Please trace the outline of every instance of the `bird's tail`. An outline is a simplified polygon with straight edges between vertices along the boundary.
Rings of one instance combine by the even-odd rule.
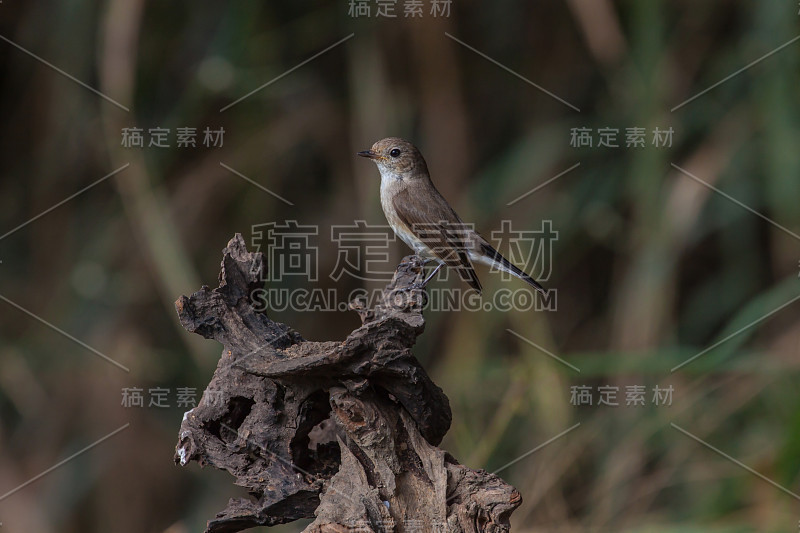
[[[481,238],[478,244],[478,249],[473,257],[473,260],[481,261],[513,275],[524,281],[543,294],[547,294],[543,286],[529,275],[517,267],[505,258],[487,242]]]

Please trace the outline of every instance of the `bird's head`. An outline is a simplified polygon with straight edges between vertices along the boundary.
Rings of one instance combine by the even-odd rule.
[[[371,159],[377,164],[382,177],[391,177],[397,179],[409,179],[422,176],[427,177],[428,171],[425,161],[418,149],[411,143],[401,138],[391,137],[377,141],[369,150],[358,152],[357,155]]]

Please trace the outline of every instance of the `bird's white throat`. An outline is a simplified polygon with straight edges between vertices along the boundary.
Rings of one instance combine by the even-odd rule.
[[[396,175],[392,173],[390,169],[387,168],[383,165],[377,165],[380,173],[381,179],[381,185],[382,187],[389,182],[399,179]]]

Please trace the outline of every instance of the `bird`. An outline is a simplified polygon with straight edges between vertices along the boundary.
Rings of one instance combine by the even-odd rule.
[[[381,177],[380,196],[381,205],[387,220],[396,235],[408,245],[425,263],[434,261],[438,264],[419,286],[424,288],[442,266],[455,269],[461,278],[480,294],[483,289],[471,262],[482,263],[508,273],[522,280],[541,293],[547,295],[544,287],[528,274],[513,264],[504,257],[470,226],[465,224],[432,182],[426,162],[420,151],[409,141],[396,137],[389,137],[375,142],[369,150],[360,151],[356,154],[376,162]]]

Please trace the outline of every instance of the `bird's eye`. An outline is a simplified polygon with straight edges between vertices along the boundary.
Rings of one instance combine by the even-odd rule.
[[[395,158],[399,156],[401,152],[401,150],[397,148],[395,148],[391,150],[389,154],[391,157]]]

